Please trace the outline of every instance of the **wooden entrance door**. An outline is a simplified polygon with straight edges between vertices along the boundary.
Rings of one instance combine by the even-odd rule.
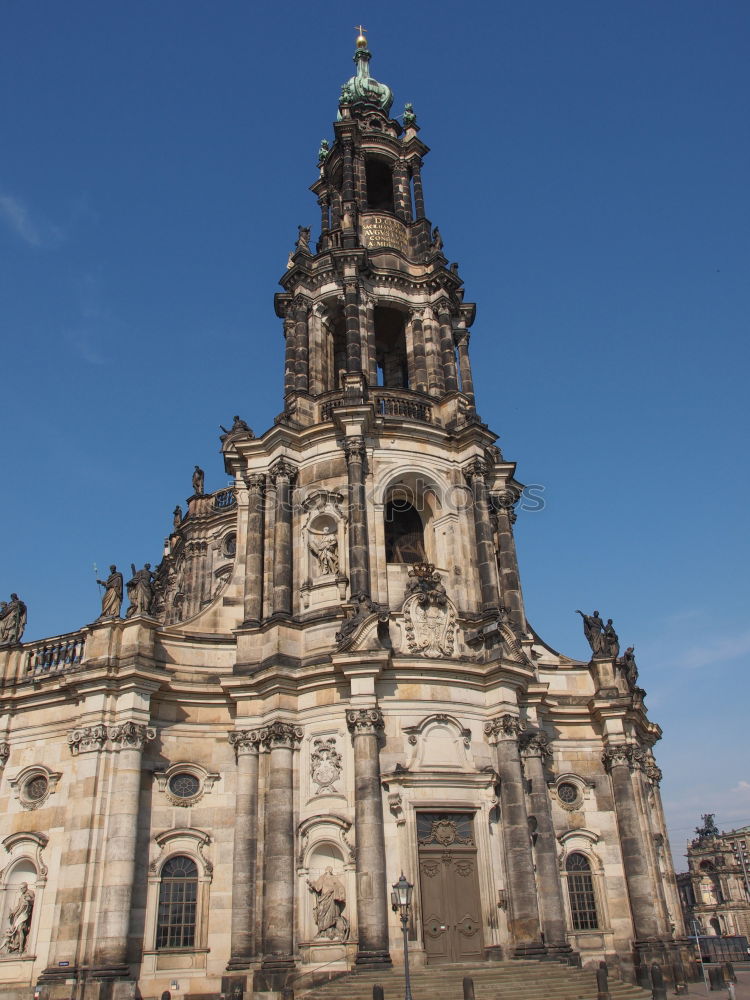
[[[424,945],[429,963],[472,961],[483,957],[483,940],[476,849],[473,833],[473,818],[471,813],[430,812],[417,814],[420,883]]]

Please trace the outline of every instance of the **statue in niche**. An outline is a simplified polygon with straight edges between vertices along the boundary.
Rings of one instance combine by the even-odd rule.
[[[9,602],[1,602],[0,607],[0,645],[12,645],[20,642],[27,620],[27,606],[20,599],[16,593],[11,593]]]
[[[155,574],[151,570],[151,563],[145,563],[143,569],[136,571],[135,564],[130,564],[133,575],[131,579],[127,584],[127,592],[130,603],[126,616],[128,618],[138,615],[149,615],[154,595],[153,582]]]
[[[116,565],[110,565],[110,573],[105,582],[97,579],[97,583],[103,586],[105,590],[102,600],[102,609],[99,618],[119,618],[123,595],[123,574],[117,571]]]
[[[332,527],[326,526],[321,533],[310,531],[309,540],[309,548],[317,560],[319,573],[320,576],[335,575],[339,573],[338,542],[337,536]]]
[[[0,950],[9,954],[21,955],[25,952],[30,927],[35,898],[34,892],[30,890],[27,883],[23,882],[19,887],[19,895],[8,916],[9,925],[5,931],[3,941]]]
[[[346,891],[341,878],[333,873],[333,869],[329,865],[322,876],[314,882],[307,880],[308,889],[317,896],[313,909],[313,917],[318,929],[317,936],[326,938],[331,941],[336,940],[347,942],[349,934],[349,921],[342,915],[346,904]]]
[[[586,638],[591,648],[594,657],[598,656],[607,655],[605,643],[604,630],[605,626],[598,610],[594,610],[593,615],[588,616],[578,609],[576,613],[582,615],[584,632]]]
[[[612,619],[610,617],[604,627],[603,632],[603,646],[605,654],[614,659],[618,657],[619,653],[619,638],[614,628]]]

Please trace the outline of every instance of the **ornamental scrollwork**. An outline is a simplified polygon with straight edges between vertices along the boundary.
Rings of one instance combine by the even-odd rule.
[[[6,765],[10,755],[10,744],[7,742],[0,742],[0,769],[4,768]]]
[[[384,721],[382,712],[377,708],[351,710],[347,711],[346,716],[347,724],[352,735],[373,734],[384,728]]]
[[[146,742],[154,739],[157,731],[152,727],[131,722],[126,722],[117,725],[108,727],[107,735],[110,742],[118,749],[133,749],[142,750]]]
[[[96,752],[102,750],[107,738],[107,727],[102,724],[97,725],[82,727],[74,729],[68,736],[67,740],[70,750],[73,755],[86,752]]]
[[[456,612],[448,598],[439,573],[434,572],[434,565],[427,563],[417,563],[409,573],[410,581],[407,586],[408,595],[403,607],[406,642],[410,652],[433,658],[452,655],[454,650],[456,622]]]
[[[311,756],[311,777],[316,786],[316,794],[336,793],[335,783],[340,778],[342,770],[342,756],[338,751],[336,745],[336,736],[314,738]]]

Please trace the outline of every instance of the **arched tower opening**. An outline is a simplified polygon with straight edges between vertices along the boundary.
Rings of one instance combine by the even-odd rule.
[[[385,504],[385,531],[386,563],[411,564],[426,561],[426,554],[423,521],[418,511],[405,495],[394,494]]]
[[[369,210],[385,212],[395,214],[393,173],[392,166],[386,161],[379,157],[368,155],[365,162],[365,170],[367,201],[367,206]]]
[[[396,309],[378,306],[374,310],[375,348],[379,384],[387,388],[408,388],[409,384],[406,341],[406,314]]]

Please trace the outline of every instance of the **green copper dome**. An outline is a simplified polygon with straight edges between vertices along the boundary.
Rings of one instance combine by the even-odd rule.
[[[393,94],[390,88],[371,77],[369,71],[370,52],[358,39],[356,52],[353,58],[357,66],[356,74],[343,85],[339,104],[355,104],[359,102],[366,102],[378,105],[384,113],[388,114],[393,102]],[[361,36],[361,40],[366,45],[365,39]]]

